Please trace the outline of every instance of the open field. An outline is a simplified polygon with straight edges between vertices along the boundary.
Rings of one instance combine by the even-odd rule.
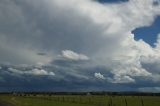
[[[117,96],[97,95],[49,95],[43,94],[31,95],[24,94],[26,95],[18,95],[4,94],[0,96],[0,100],[3,101],[13,104],[16,106],[160,106],[160,97],[158,96]]]

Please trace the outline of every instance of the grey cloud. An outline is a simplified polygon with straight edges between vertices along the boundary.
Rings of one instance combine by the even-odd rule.
[[[160,92],[160,87],[146,87],[142,88],[139,88],[139,91],[144,92]]]

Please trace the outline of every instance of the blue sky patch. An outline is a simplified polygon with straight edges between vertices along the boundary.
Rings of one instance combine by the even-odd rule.
[[[133,32],[135,35],[135,40],[143,39],[143,40],[152,46],[154,46],[154,42],[155,43],[157,39],[157,36],[160,32],[160,16],[158,17],[157,17],[153,24],[151,26],[147,27],[143,27],[135,29]]]
[[[110,3],[123,2],[127,2],[129,0],[96,0],[99,1],[101,3]]]

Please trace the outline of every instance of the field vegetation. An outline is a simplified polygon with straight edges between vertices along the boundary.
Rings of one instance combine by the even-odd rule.
[[[106,95],[62,95],[44,94],[1,94],[0,99],[1,101],[5,101],[13,104],[16,106],[160,106],[160,96],[124,96]]]

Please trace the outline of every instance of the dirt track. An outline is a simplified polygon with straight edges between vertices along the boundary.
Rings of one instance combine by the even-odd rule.
[[[15,106],[6,102],[0,101],[0,106]]]

